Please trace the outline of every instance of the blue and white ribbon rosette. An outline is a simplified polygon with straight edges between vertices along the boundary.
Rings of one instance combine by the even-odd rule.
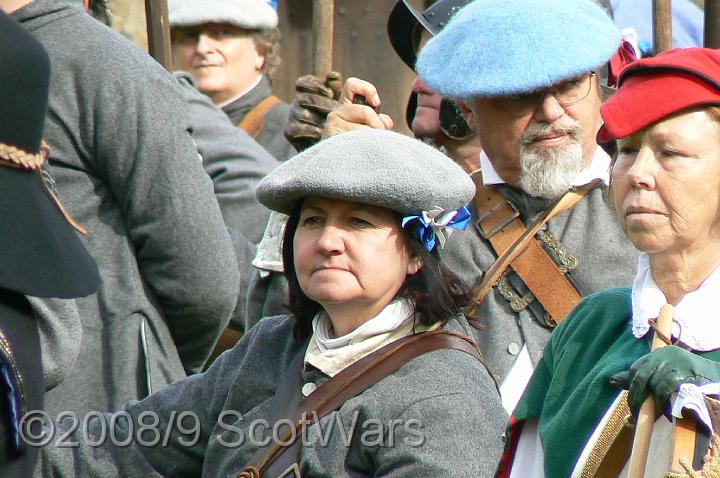
[[[443,249],[447,240],[450,236],[454,229],[465,230],[469,224],[471,219],[471,212],[464,206],[454,211],[445,211],[439,207],[435,207],[428,211],[423,211],[418,215],[410,215],[403,218],[401,223],[402,227],[408,230],[420,240],[428,251],[432,251],[438,242],[441,249]]]

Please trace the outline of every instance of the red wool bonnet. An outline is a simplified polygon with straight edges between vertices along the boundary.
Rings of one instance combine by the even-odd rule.
[[[720,105],[720,51],[706,48],[686,48],[669,50],[653,57],[643,59],[630,63],[620,72],[618,81],[619,87],[617,92],[600,107],[604,123],[597,136],[598,143],[625,137],[669,116],[689,108],[708,105]]]

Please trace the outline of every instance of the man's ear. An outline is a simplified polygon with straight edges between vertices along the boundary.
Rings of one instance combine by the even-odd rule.
[[[458,105],[465,121],[467,123],[471,130],[475,131],[476,126],[475,117],[476,116],[472,109],[468,105],[467,103],[463,102],[457,102]]]
[[[257,54],[254,61],[256,71],[262,71],[266,60],[266,47],[258,42],[254,40],[255,44],[255,49]]]
[[[89,8],[89,0],[84,0],[82,1],[84,10],[87,11]]]

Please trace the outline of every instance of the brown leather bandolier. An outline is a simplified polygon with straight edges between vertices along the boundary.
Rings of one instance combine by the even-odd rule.
[[[257,138],[260,134],[264,125],[265,117],[270,110],[283,102],[272,94],[261,101],[252,109],[248,113],[236,126],[246,131],[252,138]]]
[[[481,282],[474,290],[471,304],[466,310],[466,314],[472,319],[477,320],[475,314],[479,306],[493,287],[503,275],[508,267],[512,268],[549,315],[548,325],[556,325],[562,321],[581,298],[580,294],[535,236],[539,229],[555,215],[570,209],[590,191],[601,184],[598,180],[580,188],[569,191],[528,228],[524,224],[516,207],[493,187],[484,185],[480,171],[471,176],[476,186],[475,204],[477,209],[478,217],[476,224],[478,231],[483,238],[489,241],[498,257],[496,261],[484,274]]]
[[[440,329],[411,335],[395,341],[383,347],[355,362],[324,383],[308,396],[302,399],[298,407],[288,418],[296,425],[276,443],[271,443],[266,447],[258,449],[238,478],[247,478],[299,476],[299,466],[297,462],[301,444],[298,440],[302,435],[303,428],[312,424],[339,408],[348,400],[358,395],[386,377],[394,373],[411,360],[426,353],[441,349],[455,349],[471,355],[481,361],[481,355],[473,341],[465,336]]]

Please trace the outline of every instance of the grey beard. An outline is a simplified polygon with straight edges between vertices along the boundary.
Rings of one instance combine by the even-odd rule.
[[[520,185],[522,190],[534,197],[551,199],[558,198],[570,189],[573,181],[581,170],[583,155],[581,140],[581,128],[579,123],[569,118],[565,118],[556,124],[533,128],[524,134],[520,149]],[[561,147],[542,147],[533,143],[532,139],[553,130],[563,130],[570,134],[572,140],[568,145]]]

